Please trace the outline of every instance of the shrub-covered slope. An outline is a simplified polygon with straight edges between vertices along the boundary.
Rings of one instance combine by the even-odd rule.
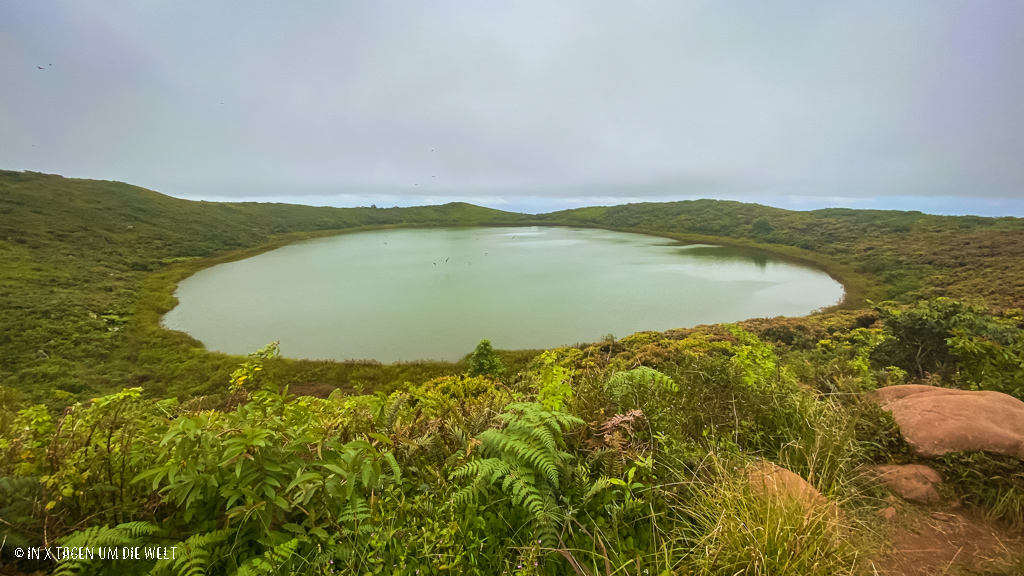
[[[1024,220],[1014,218],[944,217],[908,212],[833,209],[798,212],[736,202],[707,200],[578,209],[539,216],[515,214],[463,204],[410,208],[321,208],[279,204],[195,202],[177,199],[123,183],[70,179],[53,175],[0,171],[0,366],[0,385],[58,405],[85,394],[136,384],[158,393],[190,394],[213,390],[237,360],[208,352],[188,336],[159,329],[159,316],[175,304],[172,295],[176,282],[201,267],[313,235],[383,226],[427,226],[529,224],[597,226],[658,234],[684,239],[755,245],[818,264],[841,279],[848,288],[847,308],[863,307],[863,299],[912,301],[922,297],[953,296],[1004,308],[1024,305]],[[377,388],[411,379],[454,373],[449,363],[424,363],[379,367],[364,363],[320,363],[283,361],[291,373],[281,375],[283,383],[328,388],[359,385]]]
[[[173,382],[176,392],[202,391],[205,384],[225,377],[234,360],[202,350],[196,341],[157,328],[158,316],[170,308],[174,283],[204,263],[189,260],[278,244],[312,234],[377,226],[455,226],[518,223],[525,216],[464,204],[408,208],[321,208],[283,204],[195,202],[173,198],[146,189],[115,182],[68,179],[53,175],[0,171],[0,384],[29,394],[51,396],[53,391],[75,394],[141,383],[161,389]],[[384,384],[380,379],[367,378],[367,385]],[[389,375],[400,380],[400,372]]]
[[[54,176],[1,172],[0,191],[0,570],[6,573],[113,574],[471,574],[564,575],[629,574],[849,576],[878,573],[872,561],[885,549],[888,529],[879,511],[893,502],[886,491],[861,475],[871,465],[916,462],[893,421],[869,399],[875,388],[910,382],[1024,395],[1024,315],[1009,307],[1021,299],[1020,219],[944,218],[907,213],[834,210],[798,213],[739,203],[706,201],[577,210],[535,218],[463,205],[387,210],[187,202],[118,183],[67,180]],[[591,345],[535,353],[494,351],[486,341],[463,363],[376,364],[295,361],[277,358],[274,345],[243,359],[208,353],[192,338],[158,328],[159,313],[170,308],[174,283],[198,268],[313,234],[375,227],[538,223],[618,228],[684,238],[754,244],[823,264],[865,293],[906,301],[797,318],[753,319],[742,323],[640,333]],[[931,463],[945,476],[944,496],[987,511],[1010,528],[1024,526],[1024,463],[1016,458],[954,453]],[[770,461],[805,479],[819,496],[800,500],[757,490],[750,474]],[[77,551],[60,563],[33,561],[14,551],[38,547]],[[1019,575],[1024,558],[985,559],[984,574]],[[915,300],[924,294],[956,294],[983,300],[997,311],[948,299]],[[98,551],[135,549],[140,559],[101,558]],[[979,567],[948,562],[945,569],[978,574]],[[355,382],[372,392],[348,394]]]
[[[914,212],[845,209],[839,208],[800,212],[730,201],[699,200],[691,201],[583,208],[544,215],[549,222],[623,229],[662,234],[711,237],[759,243],[816,261],[828,270],[837,272],[855,292],[851,306],[863,306],[860,297],[906,301],[941,296],[983,300],[996,307],[1024,307],[1024,219],[1011,217],[937,216]]]

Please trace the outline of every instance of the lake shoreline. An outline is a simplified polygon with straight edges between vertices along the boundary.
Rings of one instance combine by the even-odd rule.
[[[638,331],[671,330],[721,322],[739,322],[753,318],[774,317],[780,314],[756,312],[756,308],[765,306],[771,307],[776,298],[782,297],[775,306],[781,305],[783,301],[790,303],[783,306],[790,309],[798,300],[794,300],[792,294],[796,286],[778,294],[778,296],[770,296],[769,293],[761,293],[757,298],[739,297],[733,305],[719,299],[729,298],[720,293],[722,288],[728,287],[730,295],[734,290],[755,280],[758,283],[768,280],[778,289],[777,282],[793,282],[797,280],[791,276],[798,269],[813,271],[816,274],[826,274],[841,290],[834,304],[811,309],[805,314],[795,314],[789,310],[780,310],[781,316],[800,317],[832,309],[838,309],[848,300],[849,288],[837,280],[833,274],[805,258],[799,258],[791,254],[779,254],[761,246],[750,245],[750,243],[719,242],[714,238],[691,237],[679,237],[678,235],[637,232],[639,231],[614,230],[595,226],[553,225],[547,223],[536,223],[531,225],[523,223],[516,223],[515,225],[495,225],[477,226],[479,229],[502,229],[502,227],[527,230],[534,227],[548,231],[565,231],[556,233],[556,236],[544,239],[543,242],[583,242],[591,250],[599,249],[603,242],[613,242],[603,248],[596,255],[582,256],[580,254],[570,257],[569,253],[560,255],[561,263],[556,265],[541,276],[555,279],[565,266],[575,266],[578,257],[596,258],[590,268],[584,267],[579,272],[581,274],[601,274],[593,271],[608,268],[604,273],[611,273],[619,265],[615,264],[615,258],[620,258],[626,253],[619,253],[619,247],[627,250],[648,250],[648,248],[658,248],[656,251],[639,252],[644,258],[655,258],[645,266],[654,266],[656,261],[665,263],[649,269],[639,268],[630,275],[635,278],[650,277],[653,283],[630,283],[629,293],[609,302],[621,303],[636,298],[634,301],[641,304],[641,308],[631,307],[628,316],[632,325],[629,329],[589,330],[595,333],[591,337],[564,336],[564,341],[556,344],[549,342],[547,345],[542,346],[534,341],[527,342],[508,343],[498,347],[509,350],[567,346],[574,342],[589,341],[590,338],[597,338],[597,333],[614,332],[633,333]],[[268,279],[278,278],[279,274],[260,269],[257,275],[243,282],[236,283],[230,300],[211,308],[207,307],[205,312],[199,316],[176,307],[181,283],[200,271],[222,264],[253,258],[287,246],[296,246],[311,241],[343,236],[357,232],[388,232],[388,231],[435,230],[440,232],[445,230],[458,234],[458,231],[476,227],[475,226],[386,226],[386,227],[361,227],[353,230],[344,230],[339,235],[326,232],[316,234],[292,234],[250,249],[237,251],[215,257],[171,263],[171,268],[151,275],[151,285],[156,283],[162,284],[165,297],[160,299],[161,305],[151,312],[158,314],[158,322],[160,329],[184,335],[188,333],[175,329],[182,327],[208,343],[212,348],[206,348],[212,352],[216,350],[232,350],[231,346],[226,346],[224,338],[237,339],[238,336],[226,336],[229,333],[241,334],[243,338],[251,338],[251,330],[242,330],[241,332],[224,328],[229,324],[234,324],[231,319],[236,318],[248,320],[248,317],[240,310],[249,309],[262,315],[260,325],[265,325],[267,313],[275,316],[283,313],[280,309],[282,305],[288,305],[288,297],[296,293],[296,290],[303,290],[307,288],[306,283],[300,283],[295,288],[286,289],[287,284],[278,285],[274,294],[281,295],[281,300],[278,297],[260,290],[264,288],[260,279],[266,273]],[[514,246],[499,238],[510,234],[483,236],[485,244],[489,242],[499,242],[500,244],[491,244],[492,258],[480,262],[493,267],[487,272],[479,272],[475,277],[471,268],[458,273],[461,275],[469,273],[471,277],[490,279],[491,274],[503,274],[509,270],[518,270],[525,265],[550,266],[543,257],[538,261],[535,256],[526,256],[531,253],[528,248],[530,246],[529,239],[526,244],[519,245],[525,240],[522,238]],[[333,336],[326,334],[314,340],[316,342],[314,348],[323,349],[320,353],[310,353],[309,346],[300,346],[300,352],[288,354],[289,357],[314,361],[353,362],[358,357],[366,358],[366,356],[387,363],[397,362],[420,361],[412,358],[421,358],[421,355],[417,353],[409,354],[408,356],[388,357],[386,353],[383,358],[379,352],[354,353],[350,358],[333,356],[335,353],[327,353],[322,338],[350,337],[347,334],[341,337],[335,328],[328,328]],[[587,310],[598,310],[606,307],[602,305],[596,305],[602,298],[611,296],[601,296],[610,290],[616,290],[615,281],[597,281],[577,287],[575,290],[567,285],[578,281],[577,275],[570,275],[564,280],[552,280],[549,290],[567,290],[576,294],[588,294],[590,299],[595,299],[596,307],[582,308]],[[216,314],[221,308],[230,308],[235,306],[238,299],[255,289],[264,295],[261,301],[276,301],[281,303],[271,309],[260,309],[260,306],[243,307],[233,313],[228,313],[218,323],[207,318],[210,313]],[[492,298],[498,299],[495,305],[489,308],[491,310],[503,310],[507,307],[497,302],[503,303],[519,302],[524,297],[521,292],[517,296],[501,299],[500,290],[505,285],[503,282],[489,288],[483,287],[471,290],[463,296],[463,302],[467,303]],[[648,308],[657,309],[671,306],[666,303],[675,300],[681,303],[694,302],[695,296],[703,303],[699,305],[672,306],[671,309],[674,315],[692,316],[697,313],[697,316],[687,320],[681,317],[676,322],[665,323],[658,321],[651,317],[650,322],[637,321],[636,314]],[[527,329],[524,327],[529,325],[531,334],[539,330],[544,334],[551,329],[544,330],[542,325],[548,322],[549,314],[516,328],[522,314],[514,315],[514,321],[502,325],[512,328],[503,332],[507,338],[517,339],[516,334]],[[298,334],[294,325],[286,323],[280,330],[275,330],[272,339],[293,340],[296,338],[307,340],[312,337],[308,335],[316,331],[316,322],[311,325],[308,322]],[[674,253],[669,255],[661,247],[673,246],[672,247],[684,248],[695,244],[712,246],[729,252],[693,256],[691,252]],[[669,239],[671,242],[667,244],[642,242],[627,248],[620,244],[620,240],[614,240],[614,234],[625,234],[649,239]],[[680,277],[681,283],[670,282],[663,289],[679,292],[682,299],[669,297],[655,287],[666,282],[664,266],[670,266],[671,269],[678,270],[669,274],[684,274]],[[527,250],[527,252],[519,254],[519,258],[526,258],[526,260],[517,260],[515,265],[508,266],[501,264],[502,250]],[[342,276],[337,277],[328,292],[318,291],[317,294],[331,294],[340,298],[338,281],[343,285],[354,281],[347,270]],[[454,361],[457,360],[450,352],[442,353],[437,351],[422,354],[422,361]],[[697,295],[707,288],[698,288],[710,282],[727,282],[722,287],[707,294],[716,296],[708,301]],[[428,275],[425,277],[418,272],[413,274],[406,282],[398,282],[398,286],[436,275],[439,270],[428,265],[424,272]],[[747,278],[749,272],[738,272],[746,267],[741,263],[750,257],[762,272]],[[375,282],[383,271],[380,268],[368,272],[357,272],[355,278],[366,278],[366,281]],[[358,266],[364,259],[362,252],[349,254],[342,260],[348,263],[345,266]],[[474,325],[482,321],[478,319],[486,314],[471,314],[462,320],[462,327],[469,330],[470,324]],[[558,329],[565,332],[566,326],[573,326],[572,330],[587,330],[579,326],[578,320],[565,319],[564,321],[554,323],[563,327]],[[210,298],[217,298],[218,289],[212,289],[197,294],[212,294],[207,297],[197,295],[196,293],[191,296],[193,304],[196,302],[195,298],[203,298],[203,301],[209,301]],[[409,330],[418,331],[423,323],[414,323],[395,332],[393,328],[391,333],[404,336]],[[733,318],[726,314],[726,319],[717,319],[714,310],[724,311],[735,308],[738,315]],[[321,296],[311,296],[304,301],[310,301],[315,299],[323,302],[330,308],[340,305],[333,299],[323,300]],[[380,257],[402,257],[405,253],[392,253],[385,247],[379,257],[371,257],[370,260],[377,260]],[[733,272],[725,272],[726,269],[719,273],[711,273],[709,276],[706,266],[727,266]],[[276,322],[284,322],[284,319],[304,317],[301,311],[303,305],[292,303],[300,307],[294,311],[297,315],[285,314],[284,317]],[[323,264],[316,264],[309,261],[301,265],[301,269],[324,270]],[[757,264],[759,258],[767,258],[767,262],[774,262],[776,264],[768,269],[768,276],[765,278],[764,264]],[[425,241],[429,244],[429,236],[408,246],[408,249],[416,252]],[[615,313],[600,315],[602,324],[614,323]],[[294,254],[288,259],[276,259],[275,267],[290,266],[290,260],[296,257]],[[371,300],[374,298],[373,291],[348,293],[349,298],[362,298],[359,294],[366,294]],[[588,312],[577,313],[577,318],[592,320],[598,317]],[[261,346],[264,342],[254,340],[242,347],[247,349]],[[426,324],[432,326],[446,325],[439,317]],[[400,297],[392,301],[402,303],[413,299],[412,296]],[[633,294],[637,290],[656,290],[649,295]],[[460,250],[459,244],[445,244],[445,250],[451,249]],[[373,246],[371,242],[364,246],[363,250],[378,250],[382,248]],[[167,314],[176,309],[175,319],[167,323]],[[403,318],[421,309],[415,306],[402,315]],[[473,252],[474,240],[461,246]],[[415,260],[400,265],[402,269],[415,266]],[[229,276],[232,274],[222,269],[219,273],[222,283],[227,273]],[[353,332],[362,334],[372,340],[371,336],[357,327]],[[493,329],[480,332],[491,338],[495,333]],[[307,255],[311,253],[310,250],[321,251],[326,247],[306,248]],[[786,272],[776,266],[793,267],[793,272]],[[389,348],[394,345],[392,335],[387,338]],[[603,289],[595,291],[585,286],[601,286]],[[425,339],[411,337],[411,342],[423,342]],[[520,283],[523,288],[529,288],[532,285],[532,280],[525,284]],[[598,231],[611,233],[613,236],[603,237]],[[699,266],[689,272],[684,271],[688,266]],[[292,271],[290,274],[286,274],[287,278],[302,272]],[[341,273],[329,266],[325,270],[334,270],[332,274]],[[576,240],[556,240],[564,235],[566,239],[576,238]],[[523,312],[528,314],[534,310],[532,306]],[[471,345],[470,343],[464,343],[466,346],[457,346],[460,350]],[[591,230],[599,234],[597,236],[584,232]],[[532,238],[534,234],[523,234],[524,238]],[[570,250],[570,252],[577,248],[563,247],[561,250]],[[384,282],[383,286],[393,286],[394,283]],[[739,310],[753,307],[753,310],[742,312]],[[812,294],[817,295],[817,290],[808,293],[809,298]],[[447,241],[449,243],[460,236],[457,235]],[[455,269],[443,277],[448,278],[451,273],[456,273]],[[607,311],[615,310],[618,307],[612,306]],[[263,260],[264,267],[271,261]],[[552,311],[557,316],[562,310]],[[462,314],[462,305],[456,310]],[[517,337],[523,341],[524,335],[521,334]],[[495,295],[490,294],[497,289],[499,293]],[[685,267],[683,269],[677,269],[678,264]],[[349,349],[348,347],[332,348],[332,349]],[[664,317],[662,314],[655,314],[658,318]],[[396,273],[389,268],[388,274]],[[205,325],[207,328],[197,328],[197,326]],[[147,290],[148,293],[155,295],[152,290]],[[452,286],[446,287],[445,290],[451,290]],[[456,331],[463,335],[464,330]],[[493,260],[496,255],[499,259],[498,261]],[[331,262],[332,259],[324,260],[324,262]],[[689,276],[697,272],[698,276]],[[475,296],[479,294],[486,294],[486,296]],[[284,335],[292,333],[290,338]],[[438,358],[446,358],[447,360],[437,360]],[[543,299],[537,302],[547,302]],[[431,308],[429,305],[425,310],[429,310]],[[183,320],[192,317],[193,320]],[[253,287],[247,291],[246,287]],[[214,333],[222,336],[213,336]],[[574,303],[578,298],[572,299]],[[422,254],[417,257],[422,259]],[[361,338],[360,347],[363,345]],[[739,278],[735,274],[741,274]],[[421,313],[430,315],[424,311]],[[582,235],[572,233],[583,233]],[[515,234],[510,235],[515,238]]]

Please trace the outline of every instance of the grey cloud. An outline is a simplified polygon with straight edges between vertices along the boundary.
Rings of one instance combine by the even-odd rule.
[[[107,2],[7,2],[0,6],[0,151],[3,167],[123,180],[178,195],[297,197],[338,193],[430,198],[467,197],[660,198],[685,195],[810,195],[850,197],[889,195],[972,195],[1024,197],[1024,64],[1024,4],[951,2],[639,2],[433,2],[429,3]]]

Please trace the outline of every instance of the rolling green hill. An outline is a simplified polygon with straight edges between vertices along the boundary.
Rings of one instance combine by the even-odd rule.
[[[173,283],[199,266],[198,259],[227,254],[239,255],[318,234],[383,226],[457,226],[520,223],[526,216],[464,204],[408,208],[320,208],[284,204],[196,202],[178,199],[124,183],[68,179],[54,175],[0,171],[0,384],[53,402],[53,390],[78,394],[143,383],[159,391],[173,379],[176,393],[202,392],[205,384],[223,381],[234,361],[223,355],[206,353],[195,340],[157,328],[158,316],[172,306]],[[319,373],[307,374],[309,381],[336,378]],[[366,377],[366,385],[383,384],[378,378]],[[401,369],[388,376],[401,380]]]
[[[321,208],[284,204],[200,202],[177,199],[123,183],[72,179],[35,173],[0,170],[0,385],[57,406],[84,395],[139,384],[156,394],[196,394],[218,389],[237,359],[208,352],[186,335],[159,329],[159,317],[174,305],[172,294],[177,282],[201,267],[241,257],[310,236],[390,226],[453,226],[536,224],[590,226],[662,235],[685,240],[755,246],[821,266],[847,286],[846,309],[864,307],[864,299],[910,301],[938,296],[965,298],[1002,308],[1024,306],[1024,220],[1015,218],[946,217],[910,212],[835,209],[797,212],[738,202],[705,200],[576,209],[537,216],[510,213],[461,203],[416,208]],[[363,386],[370,388],[399,384],[414,376],[436,376],[454,371],[452,364],[423,362],[381,367],[373,363],[289,362],[287,384],[325,388]]]
[[[939,216],[915,212],[843,209],[837,208],[800,212],[730,201],[701,200],[585,208],[543,215],[546,221],[676,236],[683,239],[754,243],[815,263],[842,279],[852,293],[847,304],[851,307],[863,307],[863,299],[909,301],[940,296],[979,300],[996,307],[1024,307],[1024,219],[1011,217]]]
[[[795,212],[736,202],[702,201],[587,208],[531,217],[463,204],[403,209],[334,209],[275,204],[190,202],[124,184],[0,170],[0,573],[133,574],[502,574],[576,576],[583,574],[783,574],[823,576],[864,574],[895,543],[889,532],[931,517],[935,508],[900,504],[884,487],[867,483],[862,471],[879,464],[929,464],[941,472],[949,519],[975,506],[990,516],[978,534],[1024,527],[1024,462],[1012,456],[960,451],[929,461],[914,454],[894,420],[873,400],[876,389],[906,382],[1024,396],[1024,312],[1012,307],[1024,304],[1024,221],[855,210]],[[483,341],[469,361],[397,363],[304,361],[277,358],[275,345],[244,358],[209,352],[188,335],[159,328],[159,317],[174,305],[173,287],[195,270],[314,236],[387,227],[526,224],[591,226],[766,249],[824,267],[849,287],[844,307],[813,315],[652,332],[548,351],[495,351]],[[780,474],[779,465],[818,491],[812,499],[758,491],[754,474]],[[23,556],[25,548],[104,551],[106,558],[71,557],[57,564]],[[1008,548],[1000,559],[984,558],[985,575],[1020,575],[1024,557]],[[111,550],[144,549],[139,559],[110,559]],[[866,307],[865,298],[899,300]],[[985,308],[933,295],[975,300]],[[882,519],[898,508],[897,523]]]

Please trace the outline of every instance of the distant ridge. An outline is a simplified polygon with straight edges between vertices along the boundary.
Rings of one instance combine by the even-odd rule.
[[[178,199],[125,183],[64,178],[56,175],[0,170],[0,385],[47,398],[142,384],[159,392],[201,393],[221,384],[236,360],[208,352],[186,335],[159,328],[159,316],[174,306],[173,290],[177,282],[202,267],[313,236],[380,227],[515,225],[550,225],[594,227],[659,235],[687,242],[723,243],[763,250],[819,266],[841,281],[848,290],[844,308],[865,307],[865,299],[909,302],[941,295],[976,301],[998,308],[1024,308],[1024,219],[935,216],[915,212],[839,209],[799,212],[731,201],[703,200],[582,208],[534,216],[508,212],[461,203],[407,208],[330,208],[284,204],[203,202]],[[419,375],[448,373],[441,365]],[[400,378],[401,367],[395,367],[387,378]],[[172,382],[176,390],[161,390]]]

